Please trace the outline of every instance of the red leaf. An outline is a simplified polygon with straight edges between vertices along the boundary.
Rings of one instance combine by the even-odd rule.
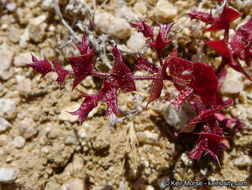
[[[163,65],[161,70],[157,73],[156,77],[157,78],[153,80],[150,92],[150,97],[148,102],[147,105],[156,99],[160,97],[163,86],[163,80],[166,79],[167,73],[166,75],[166,70],[170,63],[173,58],[177,56],[177,50],[175,47],[174,49],[169,56],[166,61],[164,65]]]
[[[215,41],[210,41],[206,42],[207,45],[212,48],[216,51],[223,57],[230,59],[231,59],[231,53],[228,47],[226,42],[223,40],[217,40]]]
[[[55,72],[57,72],[58,76],[57,81],[59,85],[60,86],[64,80],[67,74],[69,74],[69,71],[64,69],[61,65],[58,59],[56,58],[55,57],[52,61],[54,66]]]
[[[147,39],[148,37],[151,38],[152,41],[154,41],[153,27],[150,26],[146,24],[144,20],[140,20],[139,22],[131,22],[130,24],[133,26],[138,28],[138,32],[144,33],[143,34]]]
[[[150,73],[155,74],[153,73],[158,73],[160,69],[159,67],[152,63],[148,62],[148,60],[144,59],[142,59],[142,58],[138,53],[137,57],[138,63],[135,68],[135,70],[144,70]]]
[[[223,40],[219,40],[221,41],[209,41],[208,40],[207,45],[211,47],[215,50],[222,56],[222,60],[221,67],[218,67],[222,69],[222,70],[218,69],[217,70],[217,75],[222,72],[223,69],[224,69],[225,65],[228,65],[237,71],[242,73],[243,74],[251,81],[252,81],[252,79],[245,71],[241,66],[239,62],[232,57],[231,52],[227,45],[227,43]]]
[[[218,156],[217,156],[221,146],[221,140],[222,142],[225,138],[221,136],[211,133],[202,132],[197,134],[200,135],[200,136],[195,146],[190,152],[190,158],[199,160],[205,150],[207,152],[216,159],[220,166],[220,164],[218,158]]]
[[[215,113],[214,116],[215,114],[216,119],[225,125],[226,127],[230,128],[232,127],[234,131],[238,131],[242,130],[242,129],[244,125],[245,124],[238,119],[230,118],[229,118],[224,115],[219,113]]]
[[[87,40],[85,35],[83,35],[82,40],[81,46],[79,46],[79,45],[75,43],[75,44],[78,48],[82,56],[83,55],[91,53],[90,52],[90,42]]]
[[[170,101],[173,105],[174,104],[175,107],[178,112],[181,105],[187,98],[193,94],[193,89],[188,87],[186,87],[186,88],[181,91],[180,91],[179,95],[175,97],[175,98]]]
[[[107,110],[105,116],[111,115],[112,114],[115,118],[114,117],[115,123],[117,119],[117,115],[121,113],[117,105],[117,88],[114,86],[113,85],[112,81],[104,81],[104,87],[102,88],[100,92],[102,101],[106,103],[107,105]]]
[[[90,95],[89,95],[85,93],[81,92],[83,97],[85,97],[84,101],[78,110],[77,110],[73,112],[67,112],[73,115],[78,115],[79,119],[79,124],[80,124],[84,121],[82,120],[87,120],[88,115],[93,109],[94,108],[98,105],[98,101],[100,100],[100,94]]]
[[[91,49],[88,53],[77,57],[73,57],[69,58],[69,61],[72,67],[74,74],[75,78],[73,86],[72,90],[73,89],[83,80],[88,76],[89,76],[92,70],[93,66],[94,53],[94,49]]]
[[[32,62],[33,62],[32,64],[28,64],[28,66],[32,67],[35,72],[36,70],[36,72],[41,74],[41,78],[42,78],[48,73],[54,71],[54,70],[49,62],[45,56],[44,55],[44,59],[39,61],[36,57],[31,54],[32,56]]]
[[[207,24],[212,24],[216,21],[215,20],[212,15],[212,11],[211,10],[210,14],[206,12],[196,11],[197,10],[192,10],[192,12],[187,15],[192,19],[195,19],[200,20],[206,23]]]
[[[194,90],[200,97],[203,104],[208,105],[216,105],[221,104],[223,103],[221,98],[218,92],[218,81],[216,76],[211,66],[208,66],[202,63],[196,62],[197,63],[193,63],[193,69],[192,76],[193,74],[193,79],[189,86],[194,89]]]
[[[246,63],[249,67],[252,57],[252,16],[244,25],[240,26],[232,38],[230,43],[231,47],[232,55],[236,57],[238,57],[242,60],[245,60]]]
[[[195,124],[201,121],[203,121],[214,115],[216,113],[223,109],[224,109],[232,103],[232,99],[227,100],[223,105],[214,106],[213,108],[209,109],[203,109],[196,118],[193,119],[189,122],[188,123],[182,131],[183,132],[187,130],[187,129],[191,127]]]
[[[171,28],[174,24],[174,23],[166,25],[163,24],[159,24],[160,29],[158,34],[154,42],[149,42],[150,45],[156,50],[158,54],[160,54],[163,48],[171,42],[171,40],[167,41],[166,42],[168,34]]]
[[[206,31],[214,31],[223,30],[228,31],[230,27],[230,24],[235,20],[241,16],[241,14],[233,9],[225,5],[223,10],[221,14],[217,20],[208,28],[203,30]]]
[[[114,79],[115,78],[123,92],[126,93],[131,91],[135,91],[136,89],[134,81],[133,76],[129,68],[123,63],[122,58],[119,51],[118,52],[117,46],[115,46],[112,51],[115,61],[113,67],[113,71],[112,71]]]
[[[156,79],[153,80],[150,91],[150,97],[148,101],[147,105],[149,104],[156,99],[160,97],[163,86],[163,80],[164,78],[161,70],[156,76]]]

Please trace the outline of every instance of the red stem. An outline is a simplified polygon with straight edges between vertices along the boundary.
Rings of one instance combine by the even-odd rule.
[[[93,76],[102,77],[103,78],[107,78],[111,76],[110,74],[106,73],[99,72],[93,71],[92,70],[90,74]]]
[[[133,79],[136,80],[153,80],[157,78],[154,76],[133,76]]]

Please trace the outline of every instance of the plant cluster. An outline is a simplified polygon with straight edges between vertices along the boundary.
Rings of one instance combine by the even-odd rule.
[[[67,75],[74,76],[73,89],[88,76],[95,76],[103,79],[103,86],[97,94],[87,94],[80,91],[84,99],[79,109],[70,113],[74,115],[78,115],[80,124],[87,119],[89,112],[97,106],[100,100],[107,104],[107,110],[105,116],[109,116],[115,122],[120,111],[117,104],[118,88],[124,93],[136,91],[135,80],[151,80],[152,82],[148,104],[160,97],[163,86],[163,81],[168,80],[172,82],[179,93],[174,99],[170,99],[170,102],[175,105],[176,110],[179,110],[182,103],[190,104],[197,116],[189,122],[180,133],[193,133],[199,136],[195,146],[190,152],[190,158],[199,160],[203,153],[206,152],[213,156],[219,163],[217,154],[225,142],[225,136],[220,124],[237,131],[242,129],[243,123],[236,119],[226,117],[219,112],[231,105],[233,99],[223,100],[219,92],[219,89],[226,75],[226,67],[228,66],[245,75],[248,79],[252,81],[251,77],[246,73],[239,62],[240,59],[250,66],[252,56],[252,17],[244,25],[240,26],[229,43],[229,32],[230,24],[242,14],[227,6],[224,1],[222,13],[216,18],[212,17],[212,13],[202,12],[194,10],[188,14],[191,19],[196,19],[211,25],[203,31],[215,31],[224,30],[224,40],[210,41],[205,42],[208,46],[212,48],[221,55],[222,60],[216,71],[212,67],[200,62],[194,62],[178,57],[176,47],[165,59],[162,55],[162,50],[173,41],[167,40],[168,34],[174,24],[159,24],[159,32],[157,36],[154,35],[152,26],[146,24],[144,20],[130,23],[140,32],[146,37],[150,46],[156,51],[159,61],[159,65],[152,63],[147,60],[142,58],[139,53],[137,57],[138,63],[135,67],[135,70],[145,70],[149,74],[146,76],[136,76],[132,74],[130,70],[123,61],[120,53],[115,45],[112,51],[114,58],[114,62],[112,70],[108,73],[96,71],[93,68],[95,52],[95,47],[91,48],[88,40],[83,36],[81,45],[75,44],[79,50],[80,55],[76,57],[70,57],[68,59],[73,71],[65,70],[57,58],[52,59],[53,68],[45,56],[41,61],[32,55],[32,64],[28,64],[43,77],[50,72],[56,72],[58,75],[57,81],[60,87]]]

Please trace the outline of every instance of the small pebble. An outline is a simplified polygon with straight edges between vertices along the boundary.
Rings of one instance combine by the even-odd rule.
[[[15,55],[14,61],[14,65],[17,66],[26,66],[28,64],[32,63],[32,57],[30,52],[24,52],[26,53],[21,53],[16,56]]]
[[[152,10],[151,15],[154,20],[164,24],[167,23],[171,22],[173,19],[177,14],[177,8],[171,3],[167,0],[159,0],[157,4],[156,3],[156,7]]]
[[[228,73],[220,90],[222,94],[227,95],[237,94],[241,92],[243,90],[244,84],[242,80],[242,74],[236,71],[230,69],[229,68]]]
[[[8,121],[1,117],[0,118],[0,133],[5,131],[6,130],[11,127],[11,125]]]
[[[131,33],[131,29],[130,25],[125,19],[118,17],[113,16],[113,15],[107,12],[97,12],[95,16],[95,25],[103,32],[107,34],[112,35],[120,39],[125,39],[129,37]]]
[[[12,75],[14,70],[10,69],[12,61],[14,54],[14,52],[9,50],[5,48],[6,49],[0,49],[1,64],[0,65],[0,78],[4,80],[5,80],[9,79]]]
[[[15,117],[16,113],[16,104],[12,99],[4,98],[0,98],[0,117],[2,117],[9,120],[9,119],[13,119]]]
[[[65,121],[69,121],[73,123],[78,121],[78,117],[67,112],[72,112],[77,110],[80,106],[80,104],[75,102],[72,103],[67,105],[60,111],[59,119]]]
[[[82,180],[78,178],[73,178],[75,179],[72,179],[67,182],[61,186],[61,190],[84,190],[85,188],[84,189],[84,184],[83,180]]]
[[[19,148],[23,148],[25,144],[25,139],[24,138],[20,136],[16,136],[13,141],[13,143],[14,147]]]
[[[38,130],[35,123],[32,118],[27,117],[25,118],[21,121],[18,123],[18,127],[19,135],[25,137],[23,138],[28,139],[32,137],[36,134]]]
[[[145,39],[143,35],[144,34],[138,33],[134,33],[136,34],[132,34],[127,42],[127,46],[131,49],[135,51],[139,51],[145,47],[146,43],[145,44]]]
[[[0,183],[12,183],[17,179],[18,175],[18,171],[14,169],[8,168],[0,168]]]
[[[239,167],[250,166],[252,163],[252,162],[251,158],[247,155],[244,155],[240,156],[233,161],[234,165]]]

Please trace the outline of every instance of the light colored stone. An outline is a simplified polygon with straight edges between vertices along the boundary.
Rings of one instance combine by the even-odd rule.
[[[18,171],[14,169],[8,168],[0,168],[0,183],[12,183],[17,179],[18,175]]]
[[[167,0],[159,0],[155,8],[153,9],[151,13],[151,17],[156,21],[160,22],[161,23],[167,23],[171,22],[173,18],[177,15],[177,8],[171,3]]]
[[[188,154],[184,153],[182,153],[181,158],[181,159],[183,162],[185,166],[192,166],[193,164],[192,160],[189,158]]]
[[[80,106],[80,104],[75,102],[73,103],[71,103],[65,106],[61,111],[59,117],[60,120],[73,122],[77,122],[78,120],[78,116],[74,115],[73,115],[67,112],[72,112],[77,110]]]
[[[250,106],[246,108],[247,114],[247,118],[251,120],[252,120],[252,105],[250,105]]]
[[[20,37],[20,30],[15,27],[11,27],[8,34],[8,37],[11,42],[16,43],[19,41]]]
[[[252,163],[252,162],[251,158],[247,155],[243,155],[241,156],[240,156],[233,161],[234,165],[240,167],[246,166],[250,166]]]
[[[53,0],[44,0],[42,4],[42,7],[46,9],[54,9],[54,7],[55,1]]]
[[[20,75],[18,75],[17,74],[16,79],[18,83],[17,89],[20,95],[24,95],[29,93],[30,91],[31,93],[31,81],[30,79],[26,79],[26,78]]]
[[[1,117],[0,118],[0,133],[5,131],[6,130],[11,127],[11,125],[8,121]]]
[[[129,37],[131,33],[131,28],[129,24],[125,19],[113,16],[113,15],[107,12],[97,12],[95,16],[95,23],[99,29],[100,30],[104,33],[114,36],[120,39],[125,39]]]
[[[37,42],[42,42],[44,38],[45,34],[45,29],[47,28],[47,24],[45,23],[41,23],[43,24],[30,24],[28,27],[29,32],[29,36],[34,42],[39,43]]]
[[[67,134],[67,137],[65,141],[65,144],[68,145],[78,144],[78,140],[75,133],[74,133],[72,130],[68,136]]]
[[[72,179],[67,182],[61,186],[61,190],[85,190],[84,185],[84,181],[78,178],[73,178],[75,179]]]
[[[26,48],[28,46],[28,42],[30,38],[29,33],[28,27],[27,26],[21,35],[20,34],[19,46],[23,48]]]
[[[5,48],[4,49],[0,49],[1,64],[0,65],[0,78],[4,80],[5,80],[9,79],[12,75],[14,70],[10,69],[14,53],[14,52],[11,51]]]
[[[243,90],[244,85],[242,79],[242,74],[232,69],[233,70],[229,69],[228,68],[228,72],[224,82],[220,90],[222,94],[227,95],[237,94]]]
[[[8,139],[7,135],[3,134],[1,135],[0,136],[0,146],[4,146],[7,142],[7,138]]]
[[[146,131],[142,132],[137,132],[137,138],[139,143],[155,144],[159,143],[158,142],[158,136],[160,136],[156,133],[154,133],[149,131]]]
[[[11,12],[15,10],[17,6],[16,3],[8,3],[6,6],[6,9],[7,7],[8,11],[12,11]]]
[[[142,33],[134,33],[136,34],[132,34],[128,40],[127,42],[127,46],[132,50],[135,51],[139,51],[145,47],[146,43],[145,44],[145,39]]]
[[[177,113],[174,105],[169,102],[167,102],[164,107],[162,111],[164,117],[166,122],[170,125],[174,127],[179,131],[183,129],[189,121],[195,117],[196,117],[195,113],[194,112],[190,106],[191,105],[186,104],[182,104],[182,105]]]
[[[137,14],[133,12],[131,8],[125,5],[126,6],[123,6],[119,9],[118,10],[116,14],[117,17],[123,18],[129,22],[138,20],[138,16]]]
[[[143,1],[139,1],[141,2],[136,2],[133,8],[135,12],[136,11],[137,13],[144,14],[148,11],[147,10],[146,3]]]
[[[147,185],[145,188],[145,190],[155,190],[154,187],[150,186],[152,185]]]
[[[3,117],[8,120],[11,119],[13,119],[15,117],[16,113],[16,104],[12,99],[4,98],[0,98],[0,116]]]
[[[16,56],[15,55],[14,61],[14,65],[17,66],[25,66],[30,63],[32,63],[32,58],[31,53],[27,52],[23,53],[22,53]]]
[[[35,123],[32,118],[28,117],[25,118],[21,121],[18,123],[18,127],[19,135],[24,137],[26,139],[30,138],[35,135],[36,135],[36,134],[38,130]]]
[[[14,147],[19,148],[23,148],[25,144],[25,139],[24,138],[20,136],[16,136],[13,141],[12,144],[13,142]]]
[[[0,49],[0,55],[1,59],[0,70],[8,70],[10,68],[14,54],[14,52],[7,49]]]

